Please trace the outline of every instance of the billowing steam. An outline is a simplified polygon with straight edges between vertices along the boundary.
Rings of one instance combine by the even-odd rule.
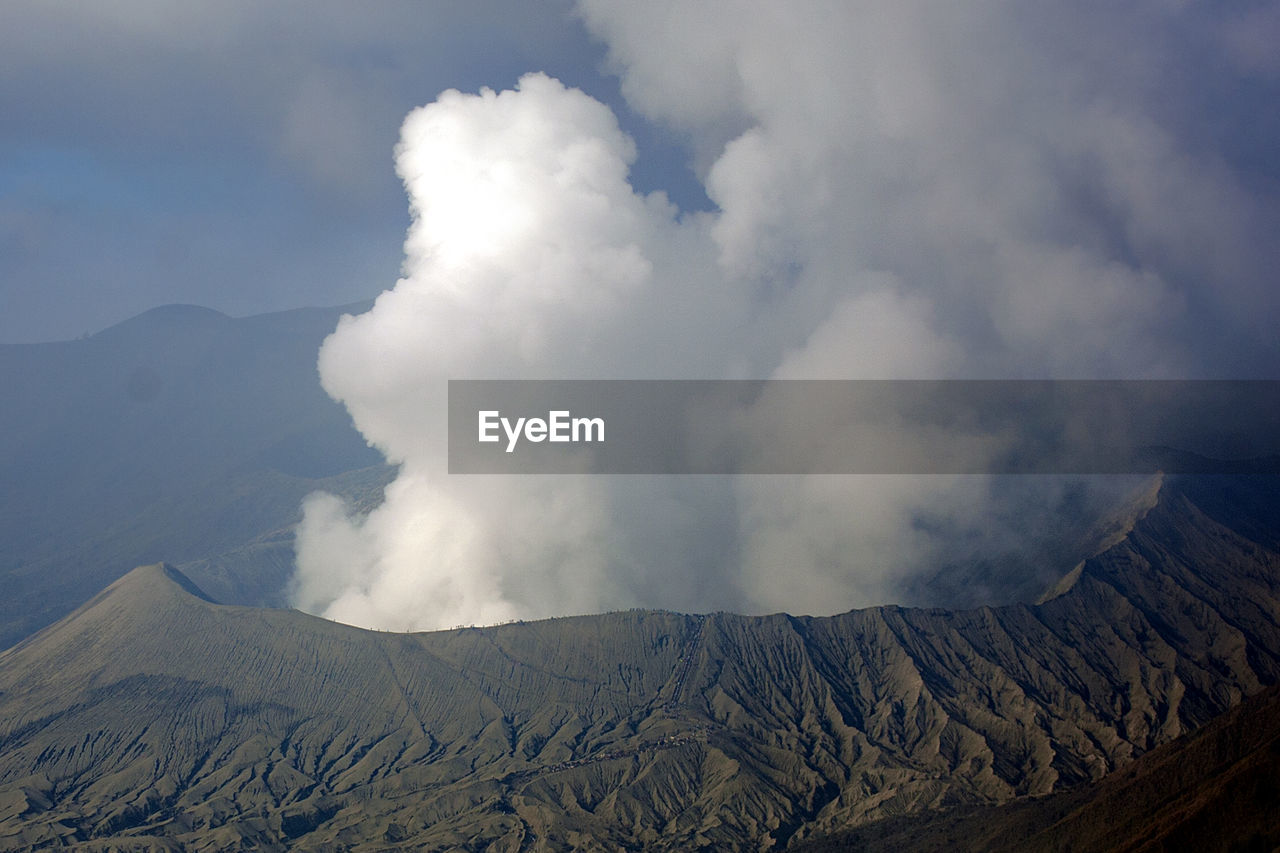
[[[682,215],[660,194],[637,196],[626,179],[635,151],[607,106],[542,74],[526,75],[511,92],[447,93],[407,117],[395,161],[413,208],[402,279],[366,315],[345,318],[320,352],[321,380],[371,442],[402,467],[379,509],[353,518],[333,495],[311,496],[299,530],[294,603],[337,620],[398,631],[631,606],[831,612],[894,598],[924,569],[964,561],[968,553],[1016,553],[1018,537],[1000,532],[1083,512],[1088,494],[1067,481],[1013,487],[978,477],[705,478],[451,477],[444,472],[446,378],[756,378],[1141,377],[1237,374],[1268,350],[1277,297],[1267,278],[1280,260],[1267,232],[1280,206],[1206,137],[1188,134],[1203,103],[1170,104],[1161,83],[1182,68],[1187,39],[1219,56],[1223,75],[1268,75],[1237,42],[1165,3],[1131,19],[1062,9],[1054,21],[996,3],[799,3],[741,9],[735,4],[584,3],[580,13],[607,45],[631,105],[688,138],[716,213]]]

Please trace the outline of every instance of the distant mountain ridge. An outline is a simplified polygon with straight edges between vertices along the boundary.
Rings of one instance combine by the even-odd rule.
[[[0,655],[0,847],[23,849],[68,842],[133,849],[405,849],[756,849],[793,843],[888,817],[951,805],[992,803],[1087,782],[1194,728],[1280,679],[1280,501],[1272,478],[1203,478],[1168,480],[1127,533],[1083,564],[1073,582],[1045,603],[961,611],[880,607],[824,618],[637,611],[426,634],[389,634],[346,627],[294,612],[217,605],[203,599],[171,568],[155,566],[130,573],[70,616]]]
[[[364,304],[236,318],[195,306],[164,306],[81,340],[46,344],[0,345],[0,386],[6,395],[0,413],[0,577],[7,594],[0,599],[0,645],[7,646],[63,615],[134,566],[162,559],[185,564],[219,598],[247,603],[283,603],[280,593],[292,563],[290,526],[297,520],[301,498],[318,487],[370,500],[389,476],[380,455],[368,447],[343,408],[322,391],[316,369],[317,349],[344,313],[363,310]]]

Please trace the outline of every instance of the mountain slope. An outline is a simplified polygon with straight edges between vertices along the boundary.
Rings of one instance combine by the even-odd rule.
[[[939,813],[891,819],[796,847],[806,853],[832,853],[857,850],[970,851],[989,853],[1024,850],[1063,851],[1272,850],[1280,844],[1280,687],[1275,685],[1219,717],[1195,733],[1158,748],[1097,783],[1043,797],[1019,800],[1002,806],[954,809]]]
[[[22,850],[59,839],[218,849],[243,843],[303,849],[760,849],[933,807],[998,802],[1087,782],[1190,730],[1280,678],[1280,553],[1268,538],[1277,492],[1270,480],[1239,478],[1168,482],[1127,534],[1085,564],[1060,594],[1040,605],[957,611],[880,607],[829,618],[696,616],[641,611],[407,636],[358,630],[292,612],[221,606],[202,598],[173,570],[156,566],[132,572],[74,614],[0,655],[0,845]]]

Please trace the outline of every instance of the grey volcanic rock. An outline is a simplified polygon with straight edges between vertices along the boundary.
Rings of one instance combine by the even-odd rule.
[[[1156,749],[1097,783],[1041,797],[1024,798],[1001,806],[951,809],[935,813],[889,819],[795,847],[804,853],[835,853],[839,851],[889,851],[1013,853],[1026,850],[1083,853],[1111,851],[1208,851],[1274,850],[1280,841],[1280,687],[1272,686],[1193,733]]]
[[[1215,717],[1280,678],[1280,556],[1274,542],[1275,487],[1268,479],[1167,482],[1131,526],[1040,604],[956,611],[879,607],[828,618],[700,616],[638,611],[426,634],[372,633],[293,612],[215,605],[167,566],[136,569],[67,618],[0,655],[0,846],[19,850],[71,841],[133,849],[218,849],[254,845],[264,849],[758,849],[776,847],[884,818],[953,805],[998,803],[1092,781]]]

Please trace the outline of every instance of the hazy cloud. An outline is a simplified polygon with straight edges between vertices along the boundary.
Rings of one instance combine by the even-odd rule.
[[[526,76],[514,92],[446,93],[406,119],[396,161],[413,209],[402,278],[366,316],[345,320],[320,354],[325,387],[348,406],[363,433],[403,468],[384,505],[366,518],[349,518],[328,498],[313,498],[299,537],[298,603],[327,615],[382,627],[424,627],[617,606],[732,607],[828,612],[891,599],[935,568],[985,554],[1029,554],[1085,515],[1096,489],[1056,480],[1009,484],[982,478],[774,478],[692,481],[447,477],[443,468],[444,379],[451,377],[904,377],[1119,378],[1276,375],[1275,293],[1277,184],[1252,155],[1244,116],[1256,101],[1218,105],[1202,95],[1241,79],[1274,95],[1274,80],[1233,30],[1207,26],[1194,4],[1142,4],[1141,13],[1101,6],[1041,11],[1009,3],[609,3],[584,1],[579,12],[606,45],[630,105],[687,139],[716,212],[681,216],[660,194],[639,196],[626,181],[634,150],[607,107],[543,75]],[[1217,117],[1217,136],[1196,129]]]
[[[593,71],[599,53],[561,3],[538,4],[493,0],[465,4],[393,1],[358,7],[332,0],[190,2],[15,0],[0,5],[0,194],[9,204],[45,217],[72,251],[49,252],[35,265],[0,257],[0,341],[39,341],[94,331],[163,303],[192,302],[239,314],[370,299],[395,278],[407,216],[390,155],[405,113],[445,87],[509,86],[530,68],[545,68],[609,97],[615,88]]]

